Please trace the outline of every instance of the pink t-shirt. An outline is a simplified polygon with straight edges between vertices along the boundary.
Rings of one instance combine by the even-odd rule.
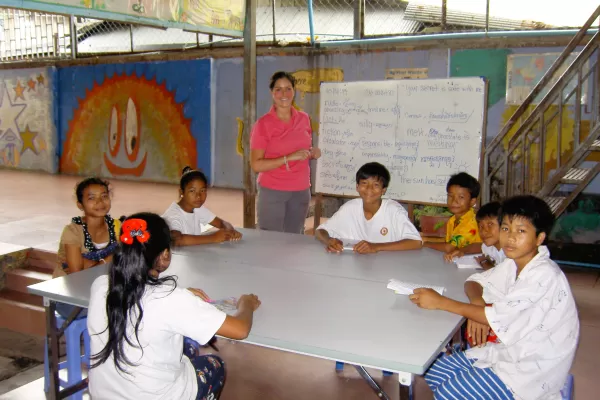
[[[254,126],[251,134],[250,145],[251,149],[261,149],[266,151],[264,157],[268,159],[281,157],[302,149],[310,149],[312,142],[312,131],[308,114],[292,108],[291,120],[286,123],[279,119],[273,106],[270,111],[259,119]],[[309,159],[301,161],[288,161],[289,172],[285,165],[269,171],[259,173],[257,181],[263,187],[270,189],[284,191],[297,191],[304,190],[310,187],[310,174]]]

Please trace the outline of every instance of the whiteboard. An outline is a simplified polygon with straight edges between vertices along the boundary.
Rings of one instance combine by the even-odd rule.
[[[355,82],[327,82],[321,84],[320,97],[320,125],[318,141],[322,156],[317,162],[315,185],[317,193],[344,196],[357,196],[355,174],[362,165],[369,162],[378,162],[387,167],[391,175],[391,181],[385,197],[409,202],[426,203],[446,203],[446,184],[450,175],[464,171],[475,177],[479,177],[482,140],[485,136],[484,123],[486,104],[486,83],[484,77],[469,78],[437,79]]]

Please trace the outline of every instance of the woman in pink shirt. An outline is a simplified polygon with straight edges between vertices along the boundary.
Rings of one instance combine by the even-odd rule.
[[[295,79],[290,73],[279,71],[271,77],[270,86],[273,102],[272,108],[255,123],[251,135],[251,167],[258,176],[258,224],[260,229],[282,232],[303,233],[304,225],[310,201],[310,170],[309,161],[320,157],[320,150],[312,145],[312,131],[309,117],[306,113],[296,110],[292,105],[295,93]]]

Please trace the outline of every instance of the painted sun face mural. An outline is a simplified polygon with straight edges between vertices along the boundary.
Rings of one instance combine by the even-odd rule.
[[[196,167],[198,158],[197,143],[191,128],[191,119],[186,117],[185,109],[187,105],[185,101],[176,101],[177,91],[173,89],[174,84],[164,77],[158,82],[158,78],[148,79],[141,73],[123,73],[103,77],[100,84],[95,77],[91,89],[85,90],[85,98],[77,100],[66,131],[60,163],[62,172],[73,174],[173,182],[179,181],[181,170],[187,165]]]

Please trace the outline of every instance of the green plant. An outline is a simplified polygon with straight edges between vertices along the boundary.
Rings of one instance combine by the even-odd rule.
[[[422,208],[415,208],[413,213],[414,215],[415,221],[419,222],[422,215],[423,216],[432,216],[449,217],[453,215],[448,209],[447,207],[435,206],[427,205]]]

